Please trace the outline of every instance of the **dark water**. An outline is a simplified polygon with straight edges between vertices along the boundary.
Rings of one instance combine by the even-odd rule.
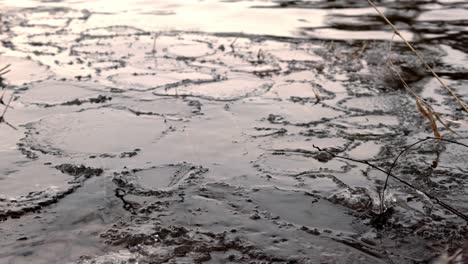
[[[345,157],[368,161],[387,170],[403,147],[433,134],[429,124],[418,111],[413,100],[386,64],[389,57],[416,93],[427,100],[445,119],[466,120],[466,114],[396,36],[390,50],[391,30],[365,1],[156,1],[1,1],[0,66],[10,64],[11,72],[4,75],[5,97],[15,96],[5,117],[18,131],[0,123],[0,263],[423,263],[449,249],[450,253],[463,245],[467,223],[418,192],[392,179],[383,204],[390,212],[383,226],[373,224],[381,206],[378,194],[386,175],[367,166],[317,151],[314,145]],[[468,7],[467,1],[378,1],[378,6],[422,54],[425,59],[464,102],[467,96],[468,60],[466,46]],[[393,173],[465,213],[468,209],[466,171],[467,150],[464,146],[426,141],[402,157]],[[467,126],[451,125],[458,135],[440,127],[443,136],[467,144]]]

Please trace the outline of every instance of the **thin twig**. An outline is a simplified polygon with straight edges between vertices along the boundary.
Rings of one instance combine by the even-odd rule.
[[[154,61],[155,71],[157,68],[157,55],[156,57],[157,51],[156,47],[157,41],[158,37],[159,39],[160,33],[156,34],[155,32],[154,37],[153,47],[152,50],[152,54]]]
[[[236,42],[243,32],[239,32],[237,36],[235,38],[231,43],[230,46],[233,52],[235,52],[235,48],[234,46],[235,42]]]
[[[8,109],[8,107],[13,109],[14,108],[10,106],[5,103],[3,99],[6,92],[6,90],[3,90],[2,94],[0,96],[0,105],[3,105],[7,107]]]
[[[388,185],[389,180],[390,176],[389,176],[396,165],[397,162],[401,155],[402,155],[411,148],[416,145],[431,139],[432,138],[426,138],[421,140],[420,140],[404,148],[404,150],[400,152],[394,160],[390,168],[387,172],[386,174],[387,174],[384,185],[382,190],[381,199],[381,203],[380,208],[381,214],[384,210],[383,205],[383,202],[385,198],[385,192]]]
[[[17,128],[5,120],[5,116],[7,111],[10,107],[10,104],[13,98],[13,96],[12,94],[7,104],[6,105],[2,114],[0,117],[0,124],[3,123],[4,123],[14,129],[17,130]]]
[[[464,214],[458,210],[434,196],[428,193],[423,190],[418,189],[417,187],[406,181],[391,173],[386,174],[407,186],[423,194],[430,199],[455,215],[456,215],[468,222],[468,216]],[[333,157],[342,159],[358,163],[364,164],[383,173],[388,173],[385,170],[369,162],[364,160],[360,160],[342,156],[337,155],[314,145],[312,146],[319,151],[325,152],[333,156]]]
[[[8,69],[2,72],[0,72],[0,77],[10,72],[10,69]]]
[[[159,35],[155,33],[154,36],[154,38],[152,50],[153,55],[157,53],[156,46],[157,39],[159,36]]]
[[[10,71],[9,66],[10,68],[11,64],[9,64],[0,69],[0,76],[5,74],[9,72]]]
[[[404,153],[408,151],[413,147],[429,140],[433,140],[442,141],[450,143],[455,144],[468,148],[468,145],[455,141],[447,139],[432,137],[427,137],[424,139],[422,139],[412,144],[407,146],[398,154],[387,173],[387,177],[382,191],[382,197],[384,197],[385,191],[388,185],[389,176],[396,165],[396,164],[398,160]]]
[[[6,113],[13,98],[13,96],[12,94],[7,104],[6,105],[6,106],[1,116],[0,115],[0,119],[3,119]]]

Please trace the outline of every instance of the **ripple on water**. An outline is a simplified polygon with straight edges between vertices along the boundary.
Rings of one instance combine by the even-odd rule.
[[[15,46],[15,50],[23,52],[28,54],[47,55],[56,55],[64,48],[62,42],[60,47],[58,43],[54,43],[50,41],[50,36],[54,33],[50,33],[47,35],[48,39],[41,35],[37,35],[33,37],[29,36],[21,35],[11,38],[11,40]],[[39,32],[43,34],[45,32]],[[58,38],[61,36],[55,36]]]
[[[403,100],[403,94],[397,94],[395,95],[383,95],[371,96],[351,97],[344,100],[340,102],[341,106],[347,109],[354,110],[360,112],[366,113],[379,112],[391,112],[395,111],[400,107]]]
[[[262,94],[266,92],[273,84],[273,82],[266,79],[259,79],[252,75],[244,74],[232,74],[225,80],[214,82],[197,84],[193,84],[167,89],[159,89],[154,92],[154,94],[159,95],[182,96],[189,96],[198,97],[210,100],[223,101],[231,101]]]
[[[318,102],[318,99],[323,100],[330,96],[325,95],[317,89],[318,86],[313,84],[309,82],[293,82],[291,83],[284,83],[277,85],[273,86],[267,95],[273,94],[282,99],[290,99],[294,100],[294,98],[301,99],[296,101],[302,102],[306,101],[312,103]]]
[[[33,83],[27,86],[28,90],[21,91],[20,96],[21,103],[50,104],[48,105],[65,103],[77,99],[84,99],[97,96],[99,87],[92,83],[51,81],[53,80],[41,82]]]
[[[346,126],[361,126],[365,127],[374,126],[396,126],[400,123],[397,116],[387,115],[364,115],[362,116],[352,116],[335,120],[334,123],[340,123]]]
[[[41,162],[29,161],[31,162],[25,162],[17,163],[16,166],[3,167],[0,171],[1,174],[0,179],[0,191],[1,195],[9,197],[16,197],[25,196],[32,192],[48,190],[53,191],[63,190],[71,186],[70,182],[73,178],[52,167],[41,164]]]
[[[253,97],[242,100],[242,104],[233,104],[229,110],[239,116],[247,117],[251,120],[254,120],[268,122],[274,124],[288,125],[307,126],[316,123],[321,123],[344,114],[345,113],[322,104],[308,104],[294,103],[290,101],[282,101],[274,99],[266,99],[257,97]]]
[[[190,174],[192,171],[191,167],[184,164],[179,164],[177,165],[172,165],[156,167],[149,169],[140,171],[136,173],[136,176],[138,183],[142,188],[152,190],[168,190],[173,188],[190,176]]]
[[[114,180],[120,187],[128,189],[128,192],[137,195],[156,195],[160,192],[167,192],[177,188],[184,184],[188,184],[207,171],[205,168],[193,165],[193,164],[183,162],[183,163],[172,164],[153,166],[149,168],[139,169],[135,169],[130,172],[123,172],[114,176]]]
[[[463,146],[452,144],[448,144],[447,147],[451,151],[447,152],[445,152],[442,156],[441,154],[440,162],[443,166],[447,165],[451,167],[456,168],[464,172],[468,171],[468,166],[466,161],[468,160],[468,148],[467,148]],[[467,144],[468,140],[464,139],[459,139],[457,141],[463,144]]]
[[[302,137],[293,137],[295,136],[284,137],[283,140],[273,140],[270,142],[263,145],[262,147],[271,149],[276,150],[291,150],[300,149],[310,151],[315,151],[317,150],[313,147],[314,145],[321,148],[331,148],[343,150],[352,142],[346,138],[340,137],[333,137],[333,131],[329,131],[332,129],[330,129],[325,132],[328,133],[328,137],[318,137],[320,134],[314,135],[312,131],[308,131],[309,134],[306,138]]]
[[[196,58],[200,57],[207,56],[214,53],[215,52],[208,44],[200,42],[195,42],[191,43],[175,45],[171,45],[171,46],[167,48],[167,52],[172,55],[174,55],[177,57],[192,58]]]
[[[324,199],[308,196],[301,191],[288,191],[269,188],[263,188],[258,191],[251,194],[253,202],[259,204],[260,210],[265,210],[271,214],[277,216],[284,221],[301,226],[306,226],[311,228],[328,229],[351,232],[354,231],[351,225],[354,218],[346,214],[345,208],[336,205]]]
[[[346,172],[348,165],[344,161],[333,159],[327,162],[322,162],[311,156],[301,153],[290,152],[285,154],[274,154],[268,153],[261,156],[255,161],[256,167],[261,171],[265,173],[284,175],[295,175],[306,172],[328,173],[335,172]]]
[[[269,50],[268,53],[271,54],[277,58],[282,61],[323,61],[322,57],[319,56],[308,52],[304,50],[290,49],[280,49],[276,50]]]
[[[2,56],[1,59],[2,66],[9,64],[11,64],[10,68],[10,72],[4,76],[9,84],[14,85],[23,85],[23,84],[46,79],[52,76],[54,74],[49,71],[48,67],[35,61],[23,58],[17,57]]]
[[[181,118],[185,118],[190,117],[197,113],[201,110],[201,105],[195,101],[183,100],[177,98],[167,97],[162,98],[152,99],[137,100],[137,101],[125,102],[125,108],[127,108],[131,111],[137,114],[156,115],[168,117]]]
[[[438,8],[440,9],[423,12],[420,16],[416,17],[418,21],[464,21],[467,19],[468,15],[468,10],[460,8],[450,8],[442,9]]]
[[[144,33],[144,31],[135,27],[119,25],[114,25],[116,26],[98,27],[90,29],[89,29],[83,32],[84,37],[89,37],[100,38],[107,37],[124,36],[142,34]]]
[[[367,142],[360,142],[353,148],[347,153],[351,158],[362,160],[369,160],[375,158],[380,152],[383,145],[375,141],[369,141]]]
[[[199,72],[192,71],[188,72],[169,72],[147,73],[120,73],[109,77],[109,79],[113,84],[119,88],[124,89],[136,90],[141,91],[145,91],[162,87],[166,87],[179,85],[185,82],[191,82],[196,83],[213,81],[213,77],[211,75]]]
[[[84,153],[88,154],[111,153],[120,153],[142,147],[159,139],[167,128],[163,119],[158,117],[138,117],[126,111],[107,108],[89,110],[68,114],[61,114],[52,116],[45,118],[38,122],[27,125],[31,130],[30,135],[24,140],[31,146],[38,147],[44,151],[63,155]]]

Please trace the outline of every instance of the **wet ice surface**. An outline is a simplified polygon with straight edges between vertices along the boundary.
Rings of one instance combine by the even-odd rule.
[[[315,146],[349,158],[369,161],[387,169],[402,147],[431,134],[430,128],[418,112],[411,97],[404,92],[385,64],[389,55],[417,92],[449,119],[463,119],[467,117],[402,45],[395,43],[391,52],[384,41],[369,42],[365,39],[391,39],[391,33],[364,1],[170,1],[113,2],[31,1],[1,1],[0,66],[11,64],[11,72],[5,76],[8,87],[5,98],[14,97],[5,119],[19,129],[0,126],[0,263],[161,263],[352,263],[409,263],[426,260],[449,247],[458,248],[466,232],[463,222],[419,193],[392,180],[384,203],[394,211],[381,230],[371,223],[379,206],[377,190],[384,183],[385,175],[362,164],[336,158],[317,150]],[[415,5],[387,0],[382,8],[407,37],[417,42],[418,48],[449,85],[466,101],[467,70],[465,11],[462,2],[421,2]],[[466,150],[463,146],[425,142],[402,157],[394,172],[422,190],[432,193],[462,211],[467,211]],[[467,128],[458,127],[459,136],[446,135],[466,144]]]

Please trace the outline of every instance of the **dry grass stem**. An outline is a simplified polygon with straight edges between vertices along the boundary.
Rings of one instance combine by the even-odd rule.
[[[414,92],[414,91],[404,79],[391,59],[390,55],[391,53],[393,40],[396,32],[392,37],[389,47],[387,59],[387,64],[388,62],[390,68],[398,77],[402,83],[405,90],[409,92],[413,97],[415,97],[417,109],[429,122],[433,131],[435,137],[440,139],[441,137],[437,124],[438,121],[441,124],[452,133],[458,134],[448,126],[447,123],[448,122],[459,124],[468,124],[468,122],[464,121],[456,121],[449,119],[443,118],[440,114],[435,111],[431,104]]]
[[[0,120],[0,124],[3,123],[4,123],[14,129],[17,130],[17,128],[5,120],[5,116],[7,111],[10,107],[11,101],[12,103],[13,95],[11,95],[11,96],[7,104],[6,104],[2,114],[1,113]]]
[[[2,76],[7,73],[10,72],[9,66],[10,67],[11,65],[9,64],[0,69],[0,76]]]
[[[316,104],[320,102],[321,98],[320,99],[320,94],[319,90],[315,87],[312,86],[312,90],[315,96],[316,100]]]
[[[432,74],[439,82],[445,90],[447,90],[452,97],[457,101],[459,105],[463,108],[465,112],[468,112],[468,108],[467,108],[462,100],[454,93],[452,89],[448,87],[445,83],[429,65],[424,59],[419,52],[416,51],[416,50],[406,39],[393,24],[378,8],[373,2],[372,0],[368,0],[369,3],[378,13],[385,21],[387,24],[391,26],[394,32],[394,34],[399,36],[408,47],[417,57],[420,61]]]

